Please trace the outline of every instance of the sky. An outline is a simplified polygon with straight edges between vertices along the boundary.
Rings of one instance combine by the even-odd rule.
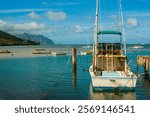
[[[95,0],[0,0],[0,30],[8,32],[12,34],[20,34],[25,32],[33,34],[40,34],[45,36],[53,40],[57,44],[85,44],[89,39],[88,43],[93,43],[94,28],[95,16]],[[123,14],[124,17],[125,31],[127,43],[139,43],[143,44],[150,43],[150,0],[122,0]],[[118,4],[118,0],[100,0],[101,16],[99,19],[99,29],[106,30],[119,30]]]

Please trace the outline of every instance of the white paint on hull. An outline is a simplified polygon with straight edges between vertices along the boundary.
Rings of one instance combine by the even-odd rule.
[[[105,73],[102,73],[102,75],[98,75],[96,76],[93,71],[90,70],[90,73],[92,81],[93,88],[97,88],[98,90],[98,88],[105,89],[111,89],[111,88],[113,89],[117,88],[121,89],[125,88],[123,89],[130,89],[130,88],[134,89],[136,87],[137,77],[136,75],[133,75],[133,77],[129,76],[126,76],[117,71],[113,71],[113,73],[118,74],[120,75],[116,76],[111,76],[109,72],[108,73],[107,75],[106,72],[104,76],[103,74]]]
[[[135,87],[136,85],[136,83],[137,79],[135,78],[129,78],[115,77],[114,78],[110,77],[111,78],[105,77],[92,77],[92,83],[94,87]]]

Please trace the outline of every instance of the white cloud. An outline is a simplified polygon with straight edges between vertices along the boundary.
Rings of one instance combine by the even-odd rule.
[[[131,11],[126,11],[124,14],[128,17],[143,17],[141,18],[145,17],[149,17],[150,15],[150,13],[146,11],[142,12],[144,11],[138,11],[140,12],[135,11],[129,12]]]
[[[30,22],[30,23],[16,24],[14,24],[14,29],[17,30],[22,30],[26,31],[35,30],[39,30],[44,28],[45,26],[42,24],[38,24],[35,22]]]
[[[6,22],[2,20],[0,20],[0,26],[2,26],[6,24]]]
[[[90,16],[85,16],[85,19],[89,20],[93,18]]]
[[[33,12],[38,11],[48,11],[48,9],[9,9],[7,10],[0,10],[0,13],[15,13],[28,12],[32,12],[35,11]]]
[[[81,26],[80,25],[76,25],[75,28],[76,28],[75,31],[78,32],[83,32],[83,30]]]
[[[33,19],[36,19],[40,17],[38,14],[33,11],[32,12],[27,14],[27,16]]]
[[[128,18],[127,21],[128,24],[134,27],[138,26],[138,22],[136,18]]]
[[[116,15],[110,15],[109,17],[112,19],[117,19],[119,17]]]
[[[42,5],[49,6],[70,6],[80,4],[77,2],[66,2],[68,3],[60,2],[55,2],[50,4],[46,2],[42,2]]]
[[[18,23],[6,22],[2,20],[0,20],[0,26],[1,30],[10,31],[32,31],[45,29],[47,27],[43,24],[40,24],[35,22],[23,23]]]
[[[59,2],[54,3],[50,4],[53,6],[67,6],[76,5],[80,3],[72,2],[65,3]]]
[[[57,21],[61,20],[65,20],[67,18],[67,14],[64,12],[60,12],[62,11],[58,12],[48,11],[46,14],[49,19],[52,20]]]

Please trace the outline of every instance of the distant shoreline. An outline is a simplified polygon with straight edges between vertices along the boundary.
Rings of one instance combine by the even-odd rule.
[[[52,56],[49,54],[31,54],[34,52],[38,49],[43,49],[47,52],[64,52],[68,55],[72,54],[71,53],[72,48],[77,48],[79,54],[82,51],[83,52],[87,50],[89,48],[84,48],[82,47],[86,45],[87,44],[57,44],[53,45],[21,45],[5,46],[0,46],[0,50],[1,54],[0,55],[0,59],[13,58],[24,58],[33,57],[48,56]],[[127,44],[127,48],[129,52],[131,52],[134,50],[129,48],[129,47],[135,45],[139,45],[137,44]],[[149,50],[150,46],[150,44],[144,44],[144,48],[141,49],[145,49]],[[137,50],[139,51],[138,48]],[[8,52],[9,51],[11,52]]]
[[[28,46],[33,45],[31,46],[37,45],[41,45],[39,44],[18,44],[14,45],[0,45],[0,47],[7,46]]]

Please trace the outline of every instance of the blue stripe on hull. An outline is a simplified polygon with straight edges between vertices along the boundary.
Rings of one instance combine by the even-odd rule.
[[[118,90],[125,91],[135,91],[135,87],[94,87],[93,85],[93,91],[114,91]]]

